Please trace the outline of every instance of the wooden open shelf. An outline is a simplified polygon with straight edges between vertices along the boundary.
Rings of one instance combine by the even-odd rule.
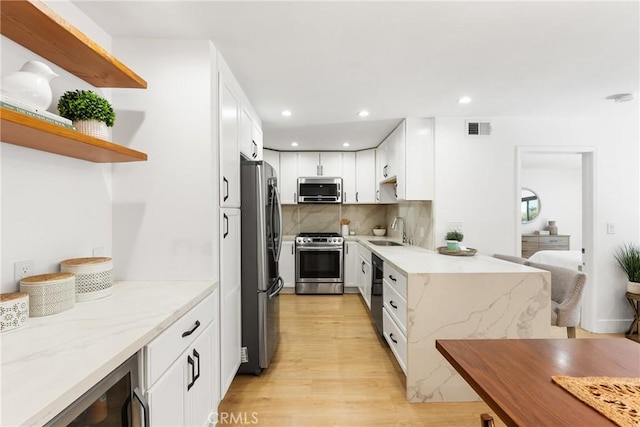
[[[6,1],[2,0],[0,4],[0,33],[32,51],[54,63],[96,87],[141,88],[147,88],[147,82],[91,40],[83,33],[67,22],[41,2],[37,0],[16,0]]]
[[[65,127],[56,125],[4,108],[0,108],[0,140],[3,142],[75,158],[100,163],[107,163],[141,161],[147,161],[147,154],[140,152],[103,140],[86,135]]]

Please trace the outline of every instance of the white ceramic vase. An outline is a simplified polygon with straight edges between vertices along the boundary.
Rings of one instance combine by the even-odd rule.
[[[640,294],[640,283],[636,282],[628,281],[627,286],[627,292],[633,293],[636,294]]]
[[[46,64],[38,61],[28,61],[22,66],[21,70],[2,78],[1,83],[2,92],[14,100],[27,104],[41,110],[46,110],[50,106],[52,99],[52,91],[50,85],[50,81],[58,75],[51,70]]]

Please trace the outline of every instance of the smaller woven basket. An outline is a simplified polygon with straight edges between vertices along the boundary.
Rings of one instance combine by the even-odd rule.
[[[26,324],[29,316],[29,294],[22,292],[15,292],[9,293],[0,294],[0,332],[3,332],[18,328]]]
[[[38,317],[56,314],[74,307],[75,303],[75,276],[70,273],[51,273],[24,278],[20,282],[20,291],[29,294],[29,313],[30,317]]]
[[[75,274],[76,278],[75,297],[77,302],[92,300],[102,298],[111,295],[113,291],[113,286],[112,272],[113,264],[111,258],[103,257],[89,257],[64,260],[60,264],[61,271]]]
[[[95,120],[81,120],[77,121],[73,121],[73,125],[76,129],[76,131],[93,137],[108,141],[110,141],[110,133],[109,129],[105,123]]]

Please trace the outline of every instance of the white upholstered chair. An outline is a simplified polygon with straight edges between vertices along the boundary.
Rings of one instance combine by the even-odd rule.
[[[549,271],[551,274],[551,324],[553,325],[567,328],[567,336],[574,339],[576,335],[575,328],[580,323],[581,306],[581,302],[583,290],[586,283],[587,276],[580,271],[557,266],[553,265],[530,262],[526,262],[526,265],[536,268]]]

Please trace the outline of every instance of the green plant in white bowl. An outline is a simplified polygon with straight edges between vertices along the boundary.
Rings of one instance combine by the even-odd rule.
[[[640,294],[640,246],[630,243],[621,246],[614,255],[619,265],[625,273],[628,279],[627,291],[633,293]]]

